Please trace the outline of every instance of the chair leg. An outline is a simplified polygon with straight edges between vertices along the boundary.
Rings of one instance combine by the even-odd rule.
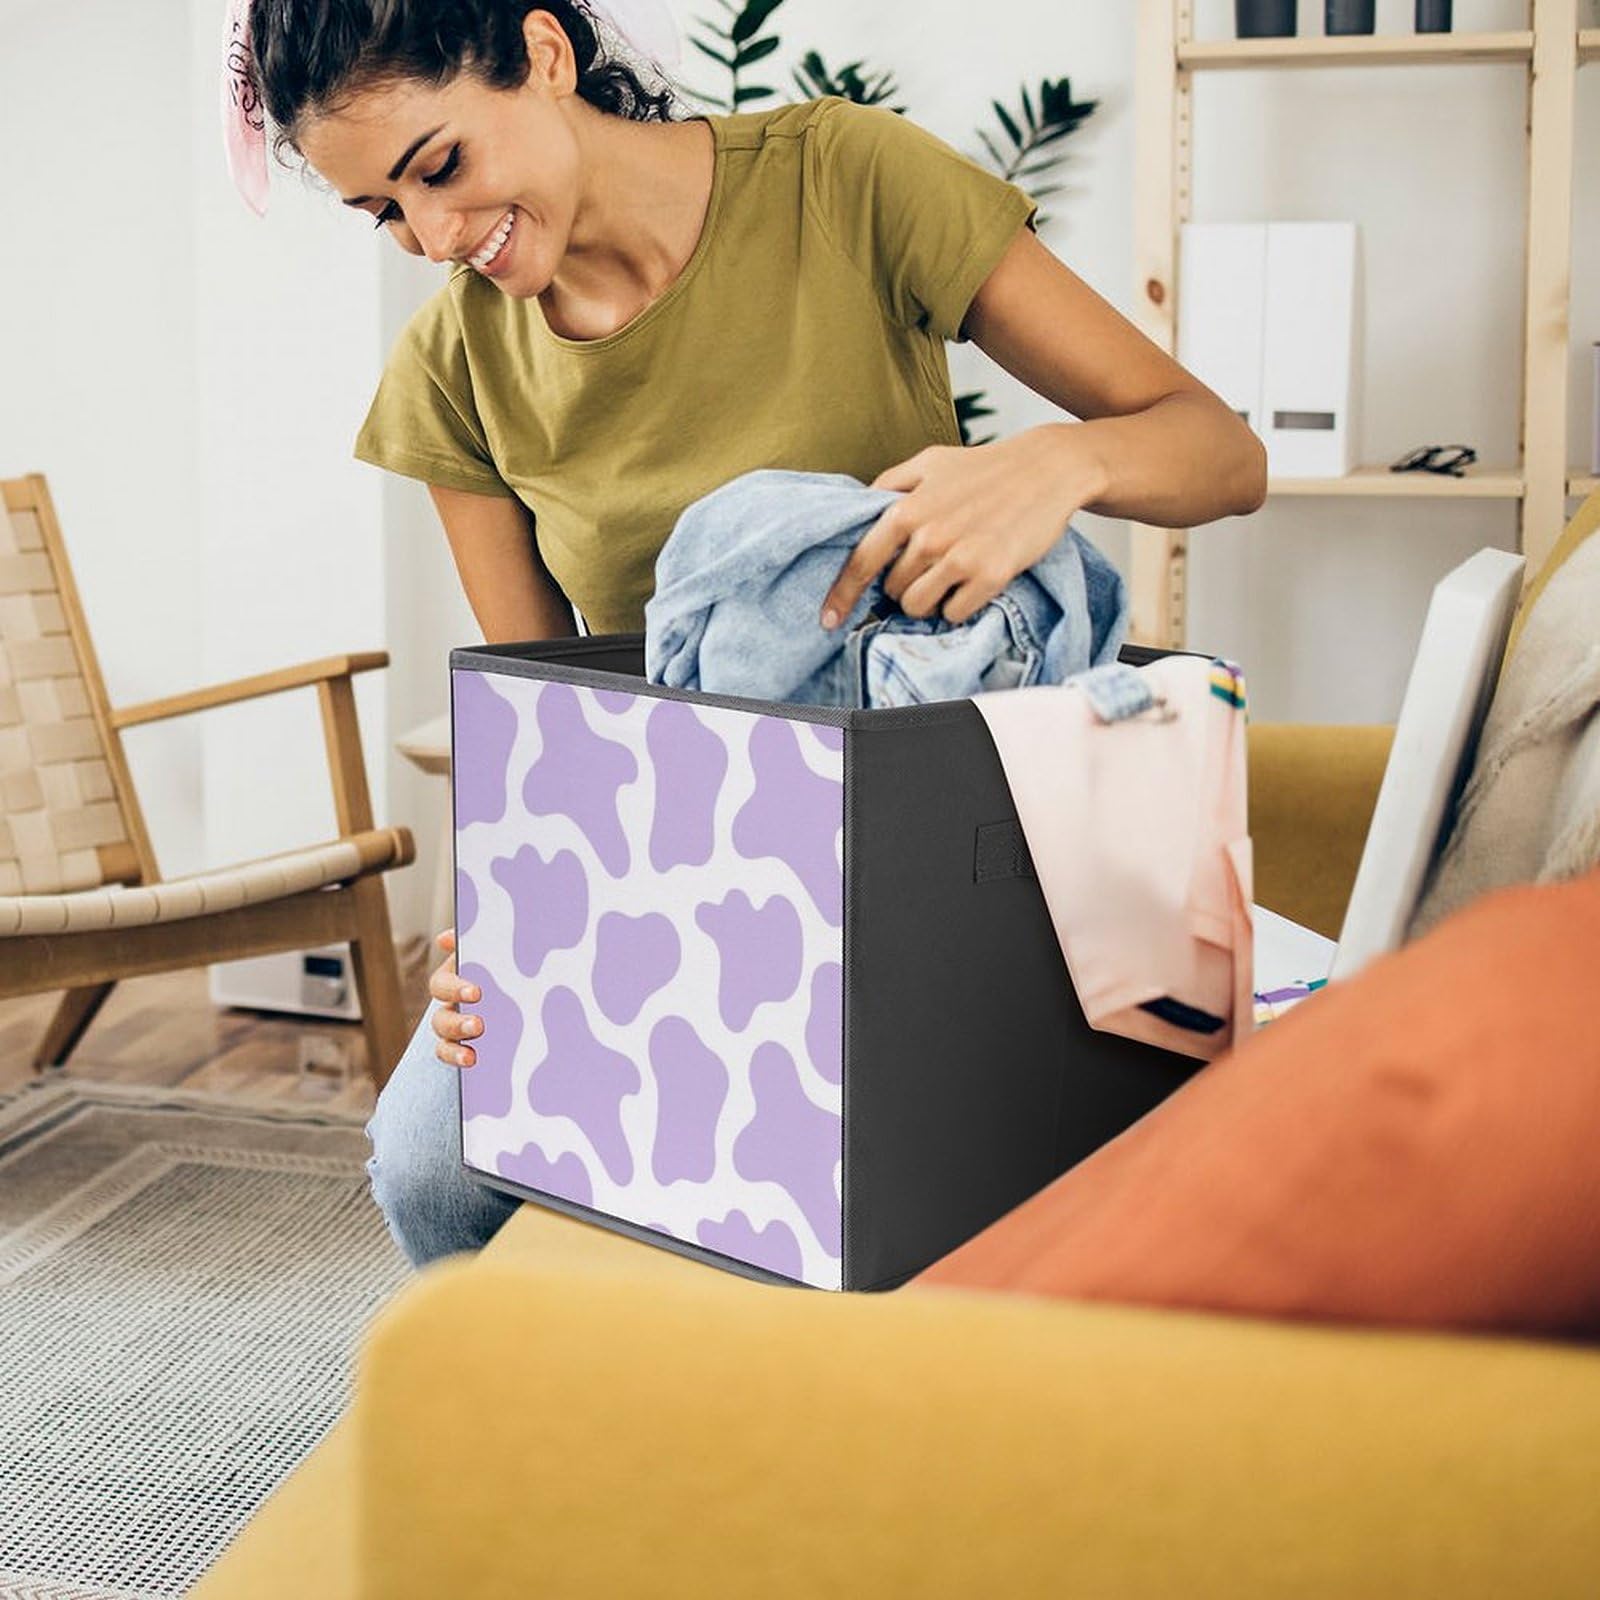
[[[363,1021],[369,1075],[378,1091],[384,1087],[407,1042],[398,955],[394,944],[385,889],[379,876],[359,878],[348,890],[355,896],[357,933],[350,946]]]
[[[37,1074],[51,1067],[63,1066],[115,986],[114,981],[69,989],[63,995],[34,1054],[32,1066]]]

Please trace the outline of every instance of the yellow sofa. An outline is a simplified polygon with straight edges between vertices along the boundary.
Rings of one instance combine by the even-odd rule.
[[[363,1346],[351,1411],[266,1504],[192,1593],[194,1600],[453,1600],[804,1597],[1116,1597],[1527,1597],[1600,1595],[1600,1349],[1545,1342],[1336,1328],[928,1288],[845,1297],[756,1284],[528,1204],[478,1253],[426,1267],[379,1313]],[[1325,927],[1336,925],[1387,751],[1388,730],[1259,728],[1252,731],[1253,820],[1266,902]]]
[[[380,1312],[362,1346],[351,1411],[264,1506],[192,1594],[195,1600],[732,1600],[907,1599],[1344,1600],[1359,1596],[1537,1600],[1600,1596],[1600,1348],[1538,1341],[1332,1327],[912,1286],[888,1294],[840,1296],[752,1283],[528,1204],[478,1253],[426,1267]],[[1252,728],[1250,804],[1261,902],[1336,934],[1388,753],[1388,728]],[[1556,550],[1560,559],[1600,523],[1600,493],[1586,503]]]

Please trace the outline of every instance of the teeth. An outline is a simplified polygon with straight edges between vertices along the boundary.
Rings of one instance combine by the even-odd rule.
[[[509,211],[487,245],[478,253],[469,258],[470,263],[480,269],[487,267],[498,255],[514,224],[514,213]]]

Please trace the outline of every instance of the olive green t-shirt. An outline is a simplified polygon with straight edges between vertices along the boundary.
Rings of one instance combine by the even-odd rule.
[[[533,513],[538,554],[592,633],[641,631],[657,555],[685,506],[743,472],[766,467],[850,474],[865,482],[929,444],[960,444],[943,342],[961,337],[961,323],[978,289],[1037,207],[1027,195],[897,114],[830,96],[766,110],[708,117],[715,141],[714,179],[700,240],[677,278],[628,323],[604,338],[573,340],[550,330],[537,298],[512,298],[464,263],[413,316],[395,344],[353,451],[359,459],[435,484],[520,498]]]

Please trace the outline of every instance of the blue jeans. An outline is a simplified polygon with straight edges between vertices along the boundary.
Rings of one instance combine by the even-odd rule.
[[[477,1182],[460,1165],[458,1074],[464,1070],[437,1059],[432,1016],[442,1003],[433,999],[379,1097],[365,1131],[374,1151],[366,1164],[373,1196],[396,1242],[415,1268],[454,1252],[480,1249],[521,1205],[520,1201]]]
[[[909,617],[887,602],[848,634],[832,669],[824,669],[831,692],[827,703],[856,707],[900,706],[947,700],[1033,684],[1040,676],[1046,652],[1017,593],[1002,591],[963,624],[951,626],[940,617]]]

